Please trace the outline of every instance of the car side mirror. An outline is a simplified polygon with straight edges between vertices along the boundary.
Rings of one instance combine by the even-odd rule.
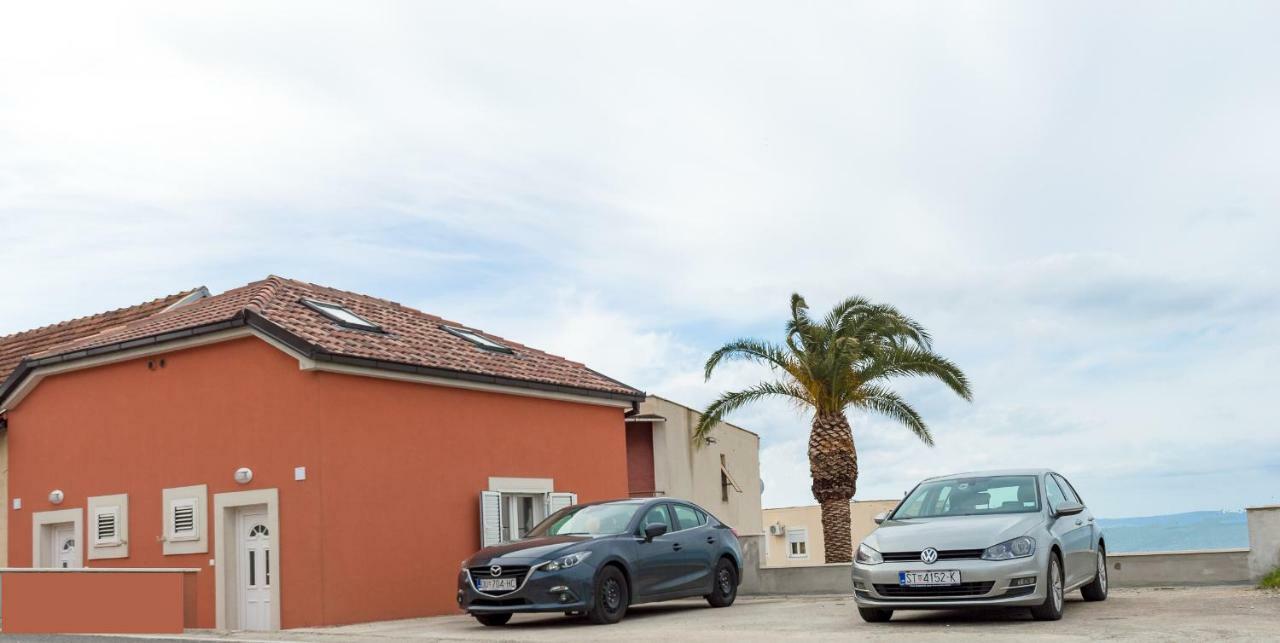
[[[1083,504],[1072,502],[1064,502],[1055,509],[1055,517],[1056,517],[1080,514],[1085,508]]]
[[[650,524],[644,528],[644,542],[648,542],[667,533],[668,529],[667,525],[663,524]]]
[[[873,520],[875,524],[882,524],[887,518],[889,512],[880,512],[874,516]]]

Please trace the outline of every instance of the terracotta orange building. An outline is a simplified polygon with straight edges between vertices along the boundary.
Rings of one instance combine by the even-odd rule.
[[[195,622],[199,628],[270,629],[413,617],[452,612],[458,563],[483,544],[516,538],[552,510],[574,503],[628,495],[625,418],[644,397],[643,393],[568,360],[388,301],[275,277],[213,296],[195,290],[152,310],[24,356],[0,386],[0,408],[8,450],[8,563],[9,567],[196,568]]]

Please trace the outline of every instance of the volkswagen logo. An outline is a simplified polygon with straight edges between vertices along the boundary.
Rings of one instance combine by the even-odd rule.
[[[489,569],[491,576],[496,577],[500,576],[502,573],[502,567],[499,565],[492,565]],[[936,558],[936,552],[935,554],[935,560]]]
[[[926,564],[932,564],[938,560],[938,553],[936,549],[930,547],[925,549],[920,553],[920,560]]]

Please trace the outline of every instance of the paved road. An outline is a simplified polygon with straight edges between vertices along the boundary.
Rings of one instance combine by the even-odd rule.
[[[504,628],[484,628],[463,615],[261,634],[222,635],[193,632],[183,640],[248,641],[390,642],[400,640],[483,641],[651,641],[655,640],[744,641],[882,639],[949,638],[953,640],[1098,640],[1102,639],[1191,640],[1276,640],[1280,635],[1280,593],[1241,587],[1208,587],[1165,589],[1115,589],[1105,603],[1084,603],[1077,598],[1067,603],[1064,620],[1050,623],[1032,621],[1025,611],[913,612],[897,614],[889,624],[869,625],[858,619],[851,600],[844,597],[779,597],[743,599],[729,609],[709,609],[701,600],[635,607],[623,622],[613,626],[595,626],[559,616],[518,616]],[[62,643],[73,638],[60,637],[34,640]],[[158,639],[129,639],[153,643]]]

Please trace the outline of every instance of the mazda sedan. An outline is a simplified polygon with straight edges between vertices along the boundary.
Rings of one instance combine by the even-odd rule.
[[[727,607],[735,601],[743,555],[735,532],[695,504],[675,499],[633,499],[578,505],[559,510],[537,525],[522,540],[483,549],[464,561],[458,576],[458,605],[487,627],[505,625],[516,612],[562,612],[572,615],[583,614],[594,623],[606,624],[619,622],[632,604],[701,596],[713,607]]]
[[[1048,470],[1015,470],[958,474],[925,480],[915,487],[893,512],[875,517],[880,526],[859,545],[852,569],[854,595],[861,617],[868,622],[887,622],[896,609],[953,609],[971,607],[1029,607],[1036,620],[1060,620],[1065,594],[1078,588],[1087,602],[1107,599],[1106,547],[1101,529],[1073,487],[1060,475]]]

